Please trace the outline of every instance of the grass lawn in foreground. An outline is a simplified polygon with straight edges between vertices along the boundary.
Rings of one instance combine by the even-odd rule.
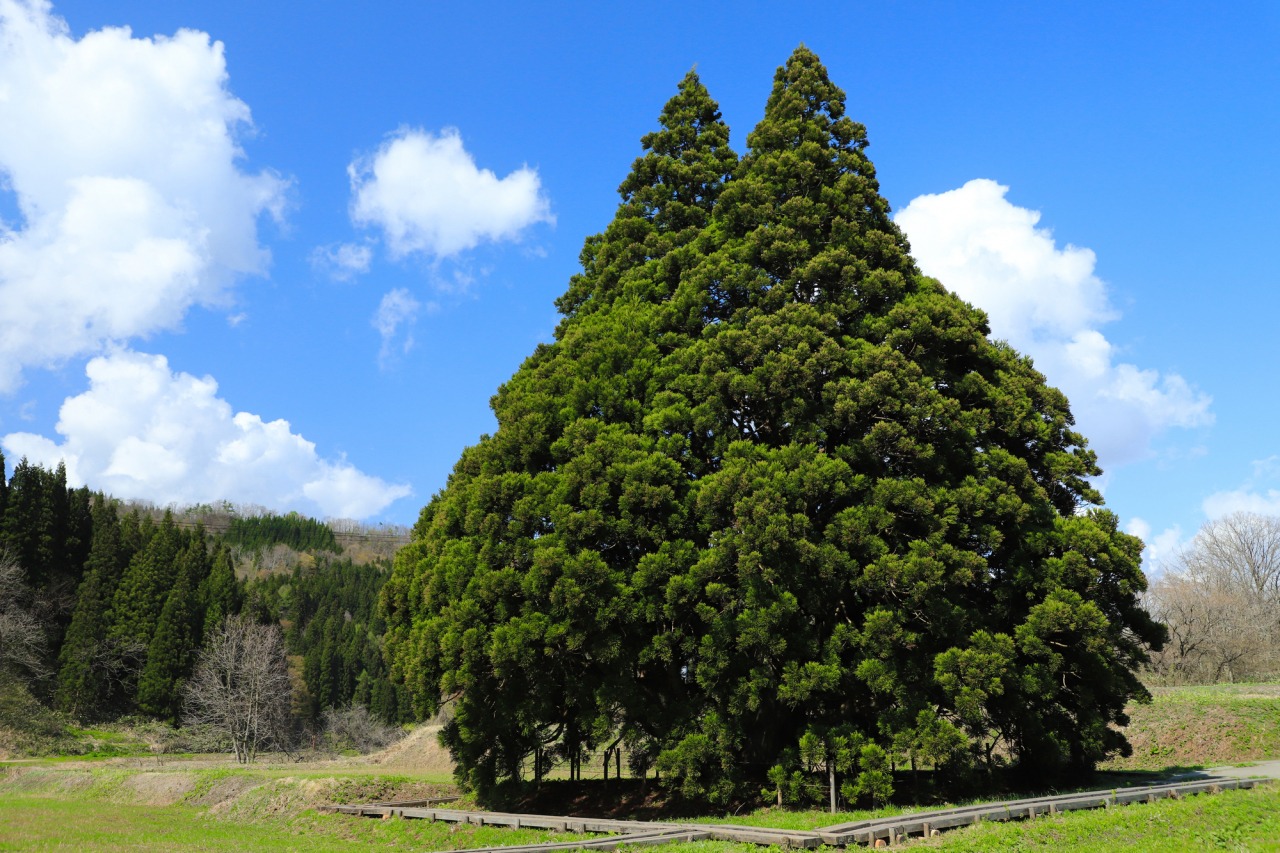
[[[310,851],[393,850],[438,851],[535,843],[583,836],[538,831],[455,825],[415,820],[383,820],[292,810],[276,814],[255,807],[221,815],[191,804],[149,806],[96,796],[0,789],[0,850],[147,851],[188,850],[306,850]],[[912,848],[966,851],[1041,850],[1126,851],[1176,851],[1208,849],[1280,851],[1280,784],[1255,789],[1047,817],[1031,822],[991,823],[945,833],[936,839],[911,841]],[[734,822],[783,827],[818,826],[831,822],[831,814],[764,810],[730,819]],[[673,853],[753,853],[761,849],[747,844],[700,842],[662,846]]]
[[[572,834],[443,824],[417,820],[376,820],[310,812],[274,818],[265,816],[248,821],[213,816],[205,809],[186,805],[150,806],[93,800],[74,800],[48,796],[0,794],[0,850],[159,851],[185,850],[350,851],[354,849],[431,851],[532,843],[584,837]]]
[[[988,853],[992,851],[1107,851],[1166,851],[1170,853],[1200,850],[1280,851],[1280,783],[1242,790],[1091,811],[1072,812],[1028,822],[990,823],[946,833],[933,839],[911,843],[916,848]]]

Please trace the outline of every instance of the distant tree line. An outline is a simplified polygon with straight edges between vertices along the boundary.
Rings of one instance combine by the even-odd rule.
[[[21,460],[8,478],[0,455],[0,664],[5,689],[25,689],[46,705],[83,721],[139,714],[177,724],[188,716],[189,683],[213,642],[224,642],[229,617],[243,615],[250,623],[284,627],[280,666],[288,665],[295,727],[316,723],[326,710],[362,703],[376,716],[392,722],[405,716],[407,704],[387,679],[381,653],[382,622],[375,616],[376,602],[389,571],[388,564],[359,566],[331,554],[339,549],[331,531],[320,522],[294,514],[235,519],[226,535],[209,534],[202,525],[180,524],[169,511],[161,517],[86,488],[68,488],[65,466],[50,470]],[[319,555],[294,571],[247,581],[237,578],[232,546],[256,548],[284,545]]]
[[[247,517],[233,517],[223,537],[228,544],[248,549],[259,549],[282,543],[297,551],[326,551],[334,553],[342,552],[332,529],[323,522],[291,512],[285,515],[267,515]]]

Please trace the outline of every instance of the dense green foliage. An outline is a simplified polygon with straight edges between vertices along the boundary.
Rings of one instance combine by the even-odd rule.
[[[114,503],[100,495],[94,497],[92,544],[65,642],[61,646],[55,698],[58,707],[74,715],[91,718],[138,711],[176,722],[181,712],[181,684],[189,677],[207,630],[220,626],[223,613],[236,608],[240,592],[230,569],[230,556],[224,543],[210,544],[202,527],[181,530],[168,513],[158,525],[134,512],[120,521]]]
[[[182,718],[183,688],[207,639],[244,606],[247,589],[237,577],[229,537],[208,536],[202,526],[167,512],[158,520],[137,507],[124,514],[118,501],[83,489],[68,489],[63,467],[50,471],[21,460],[7,481],[0,455],[0,559],[17,562],[19,593],[0,603],[0,692],[2,702],[37,702],[84,721],[140,714],[175,723]],[[298,660],[299,724],[316,720],[325,709],[359,703],[391,722],[405,717],[410,707],[404,688],[390,684],[381,650],[382,623],[375,608],[388,566],[356,566],[323,553],[338,549],[332,531],[320,522],[295,515],[235,519],[236,543],[251,548],[290,543],[322,552],[305,560],[309,568],[255,582],[248,589],[254,614],[263,621],[283,620]],[[28,641],[19,650],[3,647],[15,637]]]
[[[89,548],[91,535],[90,494],[87,489],[68,489],[65,466],[61,465],[50,471],[21,460],[5,483],[4,457],[0,454],[0,553],[18,561],[24,571],[27,583],[34,593],[36,614],[45,630],[48,644],[57,647],[68,624],[70,607]]]
[[[327,551],[340,554],[341,549],[331,528],[320,521],[291,512],[283,516],[271,514],[232,518],[223,538],[228,544],[253,550],[257,550],[277,544],[283,544],[296,551]]]
[[[276,573],[248,584],[249,609],[265,620],[278,621],[286,626],[285,639],[290,652],[302,659],[302,675],[307,689],[301,712],[309,720],[318,720],[323,710],[354,704],[366,707],[377,717],[392,722],[412,720],[412,704],[404,687],[389,681],[381,645],[386,624],[377,607],[380,592],[389,574],[388,564],[357,564],[348,559],[327,561],[310,568],[299,566],[290,574]]]
[[[481,789],[534,768],[622,739],[640,765],[653,762],[688,794],[726,802],[815,765],[839,772],[846,797],[884,798],[893,761],[924,763],[953,778],[1003,762],[1044,775],[1086,768],[1127,746],[1120,731],[1127,699],[1145,693],[1133,673],[1163,632],[1139,605],[1141,541],[1120,531],[1087,479],[1100,473],[1062,395],[1009,346],[989,339],[985,315],[918,271],[879,191],[864,128],[844,115],[844,98],[814,54],[801,47],[778,72],[764,115],[739,160],[715,104],[694,74],[686,76],[621,189],[622,203],[605,233],[586,239],[582,265],[558,305],[565,319],[492,400],[499,429],[463,453],[445,489],[426,506],[384,592],[390,659],[423,714],[457,700],[445,737],[465,781]]]

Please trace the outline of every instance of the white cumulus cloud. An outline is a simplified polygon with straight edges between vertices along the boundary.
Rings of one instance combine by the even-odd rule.
[[[102,349],[102,345],[177,327],[190,306],[219,304],[237,276],[263,273],[270,258],[257,239],[257,220],[265,210],[279,215],[287,185],[274,174],[242,172],[236,132],[251,127],[249,108],[230,93],[222,45],[200,32],[183,30],[171,37],[135,38],[128,28],[109,28],[72,39],[67,26],[43,0],[0,0],[0,189],[12,194],[22,221],[0,224],[0,393],[16,389],[25,368],[51,365]]]
[[[88,361],[89,390],[64,401],[56,429],[63,439],[61,444],[32,433],[10,433],[0,440],[7,454],[49,466],[65,459],[69,480],[124,498],[145,498],[160,504],[188,504],[225,500],[335,517],[366,518],[412,492],[407,485],[391,484],[363,473],[343,459],[321,459],[314,444],[293,431],[287,420],[265,421],[256,414],[234,411],[228,402],[218,397],[216,380],[172,371],[165,357],[118,349]]]
[[[1183,377],[1118,361],[1115,347],[1098,328],[1119,317],[1109,302],[1105,283],[1095,275],[1096,256],[1090,249],[1069,245],[1059,248],[1051,232],[1038,226],[1041,213],[1013,205],[1005,197],[1008,187],[981,178],[949,192],[917,197],[895,219],[906,233],[921,270],[988,314],[993,335],[1033,358],[1038,369],[1067,394],[1078,423],[1104,467],[1124,464],[1149,454],[1152,438],[1170,427],[1193,427],[1212,423],[1211,398],[1189,385]]]
[[[348,168],[352,189],[351,218],[358,225],[380,228],[392,256],[397,258],[419,252],[438,258],[449,258],[483,243],[516,240],[527,227],[540,222],[555,222],[536,171],[525,166],[500,179],[491,170],[478,168],[456,129],[449,128],[436,135],[426,130],[404,128],[397,132],[372,155],[353,162]]]

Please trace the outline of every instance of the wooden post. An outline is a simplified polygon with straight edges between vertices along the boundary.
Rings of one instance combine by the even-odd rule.
[[[837,810],[836,787],[836,780],[834,762],[834,757],[827,762],[829,781],[830,813],[835,814]]]
[[[610,750],[606,749],[604,753],[603,764],[603,779],[607,783],[611,757]]]

